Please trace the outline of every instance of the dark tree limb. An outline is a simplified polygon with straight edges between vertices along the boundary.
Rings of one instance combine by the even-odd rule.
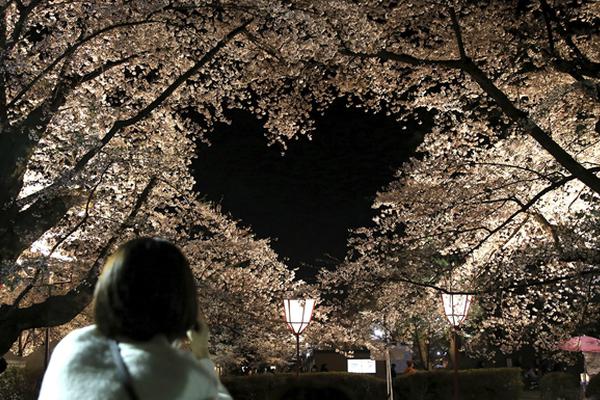
[[[549,51],[552,56],[556,55],[555,45],[555,41],[551,22],[547,7],[544,6],[545,1],[540,1],[542,12],[543,17],[546,29],[546,33],[548,38],[548,45]],[[545,5],[547,6],[547,2]]]
[[[41,270],[42,269],[38,268],[28,284],[19,294],[15,299],[12,304],[12,307],[17,307],[19,306],[21,302],[34,287],[37,280],[41,274]]]
[[[11,214],[0,229],[0,259],[6,262],[14,260],[46,231],[51,228],[64,217],[65,213],[76,203],[81,199],[76,195],[64,195],[51,198],[45,197],[41,197],[37,200],[28,208],[21,212],[9,213]]]
[[[7,82],[7,77],[5,65],[5,55],[3,51],[0,55],[0,134],[3,134],[6,128],[7,123],[8,123],[6,106]],[[6,45],[6,25],[5,10],[3,9],[0,13],[0,49],[4,49]]]
[[[14,107],[17,102],[27,93],[44,77],[50,72],[62,61],[70,57],[78,50],[90,41],[99,36],[110,31],[122,28],[126,28],[146,24],[162,23],[161,21],[153,20],[142,20],[140,21],[130,21],[113,24],[98,30],[80,39],[71,45],[62,53],[49,64],[27,84],[8,102],[7,107]]]
[[[163,102],[167,99],[192,76],[213,59],[220,50],[224,47],[235,37],[244,31],[247,26],[251,21],[247,21],[240,26],[232,30],[191,67],[168,86],[151,102],[144,107],[129,118],[115,121],[112,126],[101,139],[99,144],[87,151],[75,164],[75,166],[60,177],[51,185],[39,192],[31,196],[36,197],[50,191],[50,192],[61,186],[73,176],[82,171],[90,160],[98,154],[113,138],[117,134],[127,128],[134,125],[150,116],[152,112],[161,106]]]
[[[401,275],[393,275],[386,278],[386,281],[396,281],[424,288],[432,289],[440,293],[451,294],[458,294],[478,296],[497,293],[502,293],[516,290],[542,286],[546,286],[587,277],[600,275],[600,269],[596,268],[590,268],[582,271],[555,277],[538,279],[525,279],[508,285],[478,290],[451,290],[438,285],[425,282],[421,282],[411,278]]]
[[[569,182],[577,178],[576,176],[572,175],[563,178],[547,186],[531,198],[527,203],[523,203],[519,209],[514,212],[500,224],[493,229],[481,240],[473,247],[468,252],[472,253],[479,248],[496,233],[503,229],[520,214],[526,212],[539,200],[548,193],[557,189]],[[600,167],[590,169],[591,172],[596,172],[600,171]]]
[[[20,1],[16,2],[19,13],[19,17],[15,25],[9,40],[8,40],[3,48],[3,50],[7,52],[12,50],[12,49],[21,37],[24,28],[31,13],[43,0],[33,0],[29,2],[29,4],[25,5]]]
[[[455,10],[453,6],[448,7],[452,23],[452,28],[454,32],[456,38],[457,44],[459,51],[460,59],[463,60],[467,58],[465,50],[460,26]]]
[[[454,11],[450,6],[452,26],[456,36],[461,56],[461,60],[439,60],[421,59],[405,54],[397,54],[382,50],[376,53],[357,53],[345,48],[341,50],[342,54],[363,58],[375,58],[385,61],[394,61],[417,66],[427,65],[432,66],[441,66],[446,68],[460,70],[468,74],[480,87],[500,108],[510,119],[524,130],[550,154],[554,157],[557,162],[596,193],[600,194],[600,179],[593,173],[578,162],[556,142],[536,123],[531,119],[527,113],[517,108],[510,100],[478,66],[471,59],[466,56],[459,24]],[[585,56],[581,55],[581,60],[586,61]],[[595,70],[600,72],[600,67]]]
[[[562,22],[554,9],[550,6],[546,0],[539,0],[543,16],[546,22],[547,30],[551,36],[551,31],[550,21],[555,21],[557,31],[564,42],[575,57],[573,61],[562,59],[552,46],[551,48],[551,53],[554,57],[554,63],[558,70],[571,74],[577,80],[583,80],[583,75],[596,78],[600,78],[600,63],[594,62],[585,55],[574,42],[571,36],[563,26]],[[549,35],[551,46],[554,40]]]
[[[486,94],[492,98],[504,113],[515,123],[528,133],[539,144],[562,166],[596,193],[600,194],[600,180],[596,175],[579,163],[530,118],[527,113],[517,108],[510,100],[474,62],[468,58],[464,60],[436,60],[420,59],[404,54],[396,54],[383,50],[376,53],[355,53],[351,52],[346,54],[362,58],[375,58],[385,61],[395,61],[417,66],[430,65],[462,70],[468,74],[480,87]]]

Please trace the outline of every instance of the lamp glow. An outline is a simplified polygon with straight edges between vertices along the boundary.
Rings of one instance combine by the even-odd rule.
[[[315,299],[283,299],[284,307],[285,321],[291,332],[296,336],[296,341],[297,374],[299,374],[301,361],[300,360],[299,338],[301,333],[303,332],[310,323],[315,303]]]
[[[467,316],[470,306],[472,299],[472,295],[454,294],[449,294],[443,293],[442,298],[445,315],[452,326],[457,327],[463,323]]]
[[[287,326],[294,335],[300,335],[307,327],[311,320],[315,302],[315,299],[286,299],[284,302],[284,309]]]
[[[472,301],[472,296],[463,294],[452,294],[442,293],[442,300],[445,314],[449,322],[453,326],[454,358],[453,367],[454,371],[453,378],[453,400],[459,400],[458,364],[459,363],[458,340],[458,336],[457,331],[466,318]]]

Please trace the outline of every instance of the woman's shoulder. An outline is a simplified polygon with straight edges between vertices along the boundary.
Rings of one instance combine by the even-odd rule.
[[[70,332],[61,340],[57,346],[63,349],[67,347],[81,347],[102,346],[106,346],[106,340],[99,332],[95,325],[88,326],[76,329]]]
[[[53,354],[53,358],[58,359],[62,359],[62,362],[70,364],[71,367],[76,366],[81,363],[88,364],[94,364],[103,359],[108,349],[108,344],[106,338],[100,334],[100,333],[94,324],[86,327],[76,329],[67,334],[58,344],[54,350]]]

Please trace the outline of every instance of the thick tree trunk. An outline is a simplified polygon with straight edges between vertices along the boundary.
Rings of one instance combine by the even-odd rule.
[[[91,278],[80,283],[76,288],[71,290],[67,294],[58,296],[52,296],[40,303],[24,308],[18,308],[18,306],[4,305],[0,306],[0,354],[5,354],[19,337],[20,333],[25,330],[34,328],[58,326],[68,322],[80,313],[90,302],[92,298],[97,275],[95,274]]]
[[[429,353],[429,339],[428,335],[416,328],[416,339],[418,347],[419,355],[424,368],[429,371],[431,369],[431,365]]]

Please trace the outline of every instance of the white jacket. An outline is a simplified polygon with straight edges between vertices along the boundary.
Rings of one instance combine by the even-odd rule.
[[[118,343],[122,357],[132,377],[135,392],[141,400],[202,400],[207,399],[230,400],[230,395],[220,382],[215,372],[213,363],[208,359],[197,360],[192,354],[172,347],[163,335],[146,342]],[[112,358],[108,339],[93,325],[70,332],[55,348],[52,355],[42,383],[39,400],[129,400],[127,393],[117,377],[117,368]]]

